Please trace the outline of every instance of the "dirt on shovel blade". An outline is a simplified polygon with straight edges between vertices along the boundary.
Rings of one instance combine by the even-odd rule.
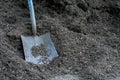
[[[32,54],[34,57],[41,56],[47,56],[48,55],[47,50],[46,50],[44,45],[42,44],[39,46],[33,46],[32,49]]]

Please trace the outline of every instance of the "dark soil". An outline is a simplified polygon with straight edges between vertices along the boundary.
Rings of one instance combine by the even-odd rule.
[[[24,56],[22,44],[20,36],[23,35],[32,35],[31,28],[31,23],[29,14],[29,10],[26,3],[22,2],[20,4],[19,0],[0,0],[0,80],[46,80],[62,75],[74,75],[80,77],[79,79],[88,80],[120,80],[120,24],[120,0],[40,0],[36,0],[34,1],[36,17],[37,25],[37,34],[40,35],[49,32],[51,33],[51,37],[59,54],[59,57],[53,60],[50,64],[46,65],[36,65],[25,61]]]
[[[32,50],[32,55],[35,57],[40,56],[38,55],[43,56],[47,56],[48,54],[46,50],[44,45],[42,44],[39,46],[33,46],[31,50]]]

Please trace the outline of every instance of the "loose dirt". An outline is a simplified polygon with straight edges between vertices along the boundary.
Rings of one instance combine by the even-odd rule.
[[[43,56],[47,56],[48,54],[46,50],[44,45],[42,44],[39,46],[33,46],[31,50],[32,50],[32,55],[35,57],[40,56],[38,55]]]

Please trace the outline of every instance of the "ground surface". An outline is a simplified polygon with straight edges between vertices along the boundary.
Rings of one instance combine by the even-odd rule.
[[[40,35],[49,32],[51,33],[51,37],[54,43],[59,54],[59,57],[55,59],[48,65],[37,65],[29,63],[24,60],[23,50],[20,35],[31,35],[31,25],[30,21],[28,7],[27,9],[26,3],[21,3],[17,0],[0,0],[0,80],[56,80],[63,79],[67,80],[66,76],[67,77],[78,80],[91,80],[120,80],[120,24],[120,0],[50,0],[34,1],[36,16],[38,33],[36,34]],[[59,77],[62,76],[62,78]]]

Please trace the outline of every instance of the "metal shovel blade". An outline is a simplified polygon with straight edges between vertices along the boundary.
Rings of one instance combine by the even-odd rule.
[[[25,58],[26,61],[31,62],[35,64],[47,64],[52,60],[54,59],[52,58],[58,57],[58,54],[52,41],[50,37],[50,33],[46,33],[48,34],[44,34],[40,36],[24,36],[22,35],[21,37],[23,45],[24,52]],[[41,46],[39,45],[44,45],[44,47],[47,53],[48,54],[44,56],[40,55],[35,56],[32,54],[34,54],[32,50],[33,47],[36,46]]]

